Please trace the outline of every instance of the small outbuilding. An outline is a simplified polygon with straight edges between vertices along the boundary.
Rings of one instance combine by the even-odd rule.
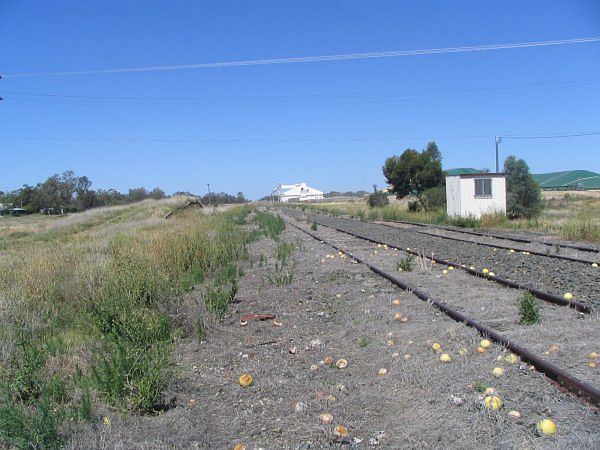
[[[305,183],[296,183],[298,184],[288,185],[279,184],[273,191],[272,195],[275,200],[281,202],[299,202],[317,200],[323,199],[323,192],[310,187]]]
[[[506,214],[506,175],[503,173],[464,173],[446,177],[446,188],[447,214],[451,216],[472,217],[479,218],[484,214],[488,214],[499,213]]]

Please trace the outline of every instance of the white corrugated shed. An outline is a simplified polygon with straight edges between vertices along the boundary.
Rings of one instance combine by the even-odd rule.
[[[446,177],[446,188],[447,214],[450,216],[456,216],[480,218],[482,214],[506,213],[506,178],[504,173],[480,173],[478,174],[463,174]]]
[[[323,192],[310,187],[305,183],[298,183],[289,185],[279,184],[273,192],[273,197],[278,201],[282,202],[307,201],[323,199]]]

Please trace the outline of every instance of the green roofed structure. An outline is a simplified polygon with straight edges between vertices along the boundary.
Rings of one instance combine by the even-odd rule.
[[[472,174],[483,173],[483,171],[471,168],[456,168],[452,169],[449,169],[445,171],[446,176],[454,176],[466,174]]]
[[[600,189],[600,174],[585,170],[575,170],[571,171],[563,171],[544,174],[534,174],[533,176],[543,190],[589,190]]]

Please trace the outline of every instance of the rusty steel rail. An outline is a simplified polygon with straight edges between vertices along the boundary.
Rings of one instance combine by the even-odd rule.
[[[424,257],[437,263],[442,264],[463,270],[472,275],[488,279],[509,287],[528,291],[537,298],[558,305],[570,307],[578,311],[589,314],[592,310],[591,306],[582,302],[573,300],[569,301],[557,295],[543,291],[528,285],[512,281],[495,275],[491,276],[478,270],[432,256],[427,256],[420,254],[416,251],[402,248],[386,243],[349,231],[333,226],[319,223],[322,226],[327,227],[354,237],[368,241],[377,244],[384,244],[391,248],[397,249],[418,257]]]
[[[422,290],[414,287],[397,277],[342,248],[288,221],[287,223],[293,227],[345,254],[354,260],[366,266],[373,272],[389,281],[402,289],[415,295],[420,299],[435,307],[454,320],[476,329],[483,336],[505,346],[524,360],[534,366],[536,370],[542,373],[577,396],[596,406],[600,406],[600,390],[570,374],[552,363],[542,358],[494,330],[452,309],[442,302],[430,298],[428,294]]]

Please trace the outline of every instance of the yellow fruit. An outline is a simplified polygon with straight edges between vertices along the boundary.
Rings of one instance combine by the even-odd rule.
[[[505,361],[511,364],[514,364],[518,362],[518,357],[514,354],[512,353],[505,357]]]
[[[449,266],[448,269],[449,270],[454,270],[454,267],[453,266]]]
[[[549,348],[549,350],[551,353],[555,353],[559,351],[559,347],[555,345],[551,345]]]
[[[552,420],[548,419],[543,419],[537,423],[536,428],[538,432],[539,433],[545,435],[552,435],[556,433],[556,426],[554,422]]]
[[[494,395],[490,395],[490,396],[485,397],[484,402],[485,406],[489,409],[496,410],[502,409],[503,403],[499,396]]]
[[[391,339],[387,341],[387,345],[389,346],[393,346],[395,345],[395,341],[392,339]]]
[[[447,274],[448,272],[448,270],[443,270],[442,272],[443,274]]]
[[[475,267],[474,266],[470,266],[469,269],[471,270],[475,270]]]
[[[336,363],[336,367],[340,369],[343,369],[347,367],[348,365],[348,361],[342,358],[343,359],[339,359]]]
[[[597,363],[594,361],[590,361],[588,364],[588,366],[592,368],[596,368],[597,367]]]
[[[564,294],[564,299],[568,301],[571,301],[573,298],[573,294],[569,292],[568,292]]]
[[[383,376],[387,374],[388,372],[389,371],[385,368],[380,368],[378,371],[378,375],[381,376]]]
[[[398,306],[402,303],[401,302],[399,299],[394,299],[392,302],[392,303],[394,306]]]
[[[494,277],[495,275],[495,273],[493,272],[489,272],[488,275],[490,277]]]
[[[330,356],[326,356],[323,361],[324,361],[324,364],[331,366],[334,362],[333,358]]]
[[[496,393],[496,389],[492,387],[485,388],[484,395],[489,396],[487,395],[492,395]]]
[[[509,253],[513,253],[516,251],[514,249],[510,249]]]
[[[446,363],[451,362],[451,356],[449,354],[445,353],[444,352],[441,356],[440,354],[440,361]]]
[[[481,271],[485,274],[487,274],[489,271],[489,269],[485,268]]]
[[[432,344],[431,347],[435,352],[436,350],[436,352],[441,350],[441,345],[438,343],[436,342]]]
[[[394,316],[394,317],[396,320],[400,320],[402,317],[403,316],[399,313],[395,313]]]
[[[515,419],[517,419],[521,417],[521,413],[519,411],[513,410],[508,413],[509,416]]]
[[[598,358],[599,354],[595,352],[591,352],[588,356],[590,359],[594,359]]]
[[[592,263],[592,265],[591,266],[595,268],[599,267],[598,266],[598,264],[596,263]]]
[[[498,378],[503,376],[505,372],[503,368],[499,367],[497,367],[493,369],[492,373],[494,377]]]
[[[477,352],[480,353],[485,353],[487,351],[486,348],[480,346],[478,347],[477,348]]]
[[[334,434],[337,436],[346,436],[348,435],[347,428],[343,425],[340,424],[335,427]]]
[[[404,316],[399,320],[404,323],[408,321],[408,318]]]
[[[233,450],[246,450],[246,446],[242,444],[236,444],[233,448]]]
[[[483,339],[485,340],[481,340],[479,344],[481,348],[488,349],[491,345],[491,341],[487,340],[489,339]]]
[[[252,385],[253,383],[253,377],[249,374],[246,373],[239,377],[239,384],[243,387],[247,387]]]
[[[327,424],[331,423],[333,420],[333,416],[329,413],[324,413],[320,415],[320,417],[321,421]]]

